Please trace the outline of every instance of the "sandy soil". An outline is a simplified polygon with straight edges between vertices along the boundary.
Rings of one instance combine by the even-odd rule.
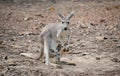
[[[118,0],[106,0],[102,1],[98,0],[73,0],[69,1],[65,0],[65,1],[61,0],[63,1],[56,1],[56,3],[55,4],[51,2],[44,2],[14,3],[0,2],[0,76],[120,76],[120,12],[120,1]],[[72,33],[71,42],[70,53],[67,54],[62,56],[62,59],[68,59],[77,64],[75,65],[77,66],[69,65],[62,65],[63,68],[55,68],[50,66],[46,66],[45,64],[38,60],[34,60],[18,55],[22,52],[36,52],[40,50],[39,35],[41,31],[41,27],[42,28],[47,25],[46,24],[54,22],[58,22],[60,21],[58,15],[57,17],[57,12],[61,12],[63,15],[67,15],[70,11],[75,11],[75,14],[71,21],[70,25]]]

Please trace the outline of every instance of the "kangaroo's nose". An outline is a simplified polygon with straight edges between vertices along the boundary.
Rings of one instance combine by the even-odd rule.
[[[67,27],[65,27],[64,30],[67,30]]]

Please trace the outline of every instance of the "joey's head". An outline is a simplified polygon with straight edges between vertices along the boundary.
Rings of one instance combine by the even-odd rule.
[[[61,20],[62,25],[64,30],[67,30],[68,28],[68,26],[70,22],[70,20],[74,14],[74,12],[72,12],[66,17],[65,18],[62,14],[58,13],[59,16]]]

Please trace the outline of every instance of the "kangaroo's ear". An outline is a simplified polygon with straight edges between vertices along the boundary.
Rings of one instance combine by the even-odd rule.
[[[70,20],[74,14],[74,11],[72,11],[67,17],[68,20]]]
[[[58,14],[62,20],[63,19],[64,19],[63,15],[59,13]]]

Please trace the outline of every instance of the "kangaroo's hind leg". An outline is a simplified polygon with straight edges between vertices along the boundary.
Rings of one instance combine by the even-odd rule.
[[[51,38],[47,37],[44,39],[44,50],[45,62],[46,65],[49,65],[50,61],[49,56],[49,50],[50,40],[49,39]]]

